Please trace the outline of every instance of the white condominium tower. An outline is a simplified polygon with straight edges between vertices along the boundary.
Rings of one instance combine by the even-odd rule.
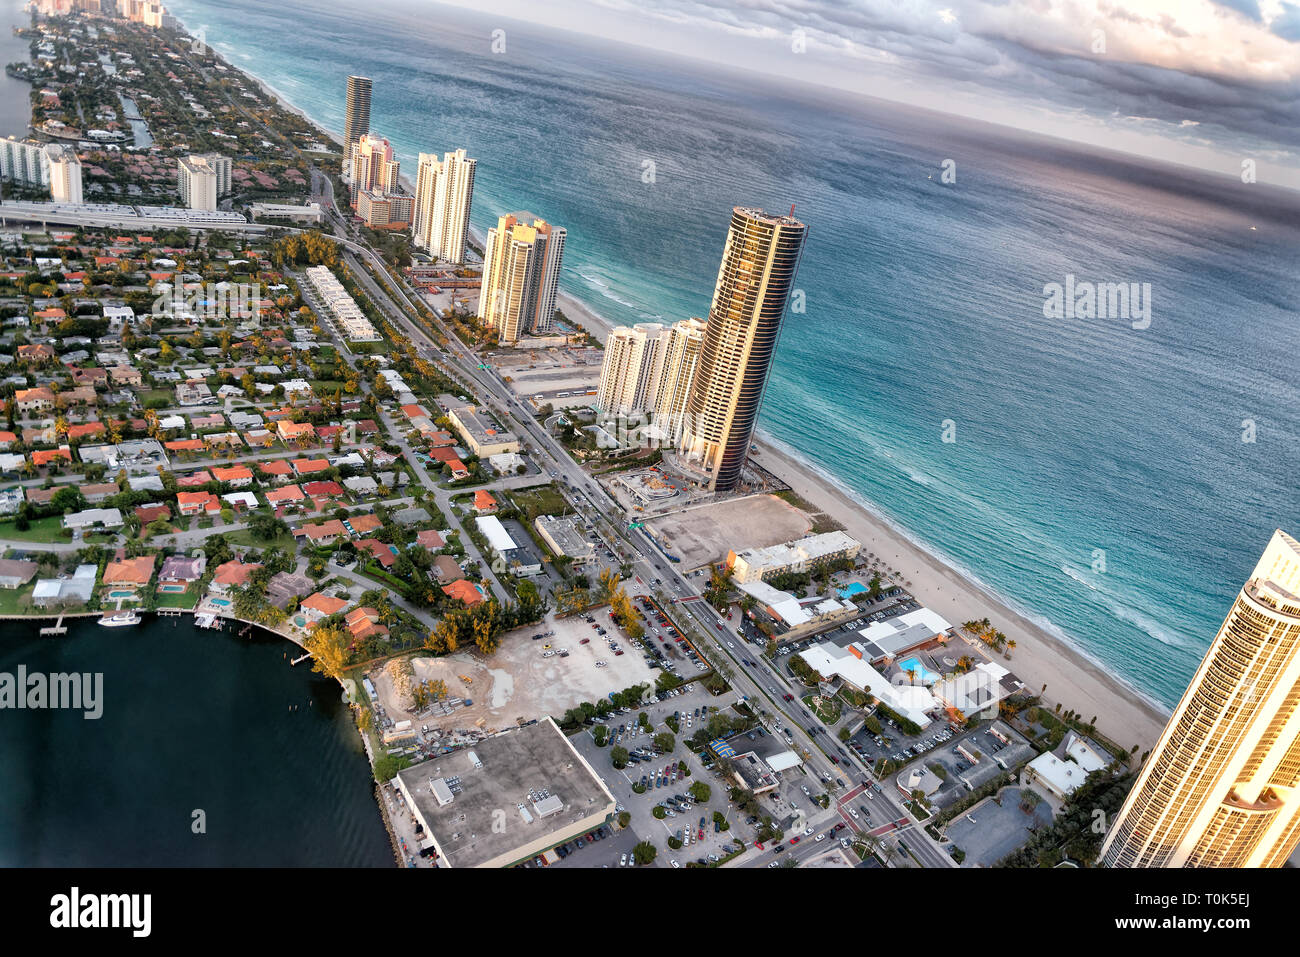
[[[412,229],[412,242],[418,248],[427,249],[429,225],[431,221],[433,208],[437,193],[437,182],[441,166],[436,154],[422,152],[418,154],[415,198],[413,210]]]
[[[371,79],[359,76],[349,76],[347,82],[346,109],[343,151],[343,170],[350,175],[352,154],[355,146],[370,130],[370,114],[372,83]]]
[[[683,429],[687,402],[695,377],[706,328],[706,323],[697,317],[674,323],[667,336],[663,350],[663,361],[654,411],[660,427],[672,443],[679,442]]]
[[[621,327],[611,332],[605,344],[605,353],[595,406],[601,413],[624,414],[651,410],[657,400],[664,359],[664,345],[667,340],[666,327],[659,323],[643,323],[628,327]]]
[[[464,263],[466,240],[477,160],[466,157],[466,151],[461,149],[454,152],[447,152],[440,163],[435,154],[420,153],[417,180],[415,217],[413,229],[413,242],[434,257],[458,265]]]
[[[31,141],[17,139],[11,136],[0,140],[0,178],[12,181],[26,186],[45,187],[49,186],[49,163],[42,144]]]
[[[478,317],[498,331],[500,342],[514,342],[527,333],[544,334],[553,328],[555,305],[566,231],[526,212],[518,212],[500,217],[497,226],[489,230],[486,242]]]
[[[1281,867],[1300,841],[1300,543],[1278,529],[1240,593],[1108,833],[1101,851],[1101,863],[1113,867]]]
[[[231,185],[231,158],[212,153],[183,157],[178,160],[178,189],[183,204],[193,210],[217,210],[220,196],[230,193]]]
[[[791,216],[768,215],[760,209],[736,207],[733,211],[707,323],[701,355],[687,406],[687,426],[678,447],[686,463],[696,469],[710,490],[729,490],[739,482],[745,465],[786,308],[792,289],[808,227]]]
[[[49,182],[52,200],[57,203],[76,204],[83,204],[82,177],[82,168],[77,154],[73,148],[59,144],[49,144],[44,147],[49,169]]]

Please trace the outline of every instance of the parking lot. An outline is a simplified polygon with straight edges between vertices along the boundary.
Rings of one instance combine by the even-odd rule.
[[[613,714],[603,722],[613,735],[604,747],[597,747],[590,728],[570,739],[604,779],[621,807],[631,815],[629,827],[614,839],[595,845],[596,855],[578,852],[588,860],[584,866],[620,866],[621,856],[640,840],[647,840],[659,850],[654,866],[671,867],[675,859],[680,868],[690,862],[721,855],[734,838],[752,840],[752,832],[728,804],[726,784],[704,768],[700,760],[685,744],[707,718],[706,708],[725,710],[737,700],[734,694],[715,697],[694,686],[641,709]],[[675,747],[667,753],[654,753],[653,739],[656,734],[670,730],[664,719],[679,711],[679,732],[674,733]],[[610,753],[614,745],[649,756],[622,769],[613,769]],[[698,803],[689,796],[689,787],[698,780],[708,785],[711,793],[707,802]],[[729,831],[714,830],[713,812],[721,812],[730,825]],[[651,724],[649,729],[638,728],[635,721],[642,710]],[[679,835],[685,846],[675,850],[668,848],[668,839]],[[661,803],[668,808],[664,819],[654,818],[653,809]],[[646,791],[638,795],[633,788],[645,779]],[[683,761],[690,773],[683,775],[679,769]]]
[[[651,596],[639,594],[632,597],[634,605],[640,615],[646,631],[642,644],[648,645],[648,663],[672,673],[686,681],[709,671],[709,666],[686,636],[674,625],[672,619],[658,605]]]
[[[1021,807],[1022,788],[1011,786],[998,793],[1000,803],[991,796],[948,824],[945,833],[966,855],[963,867],[992,867],[1030,838],[1029,829],[1043,827],[1051,822],[1053,814],[1050,804],[1043,800],[1028,813]]]

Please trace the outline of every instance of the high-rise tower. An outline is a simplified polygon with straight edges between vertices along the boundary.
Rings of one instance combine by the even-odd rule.
[[[737,485],[745,465],[781,327],[808,229],[792,216],[771,216],[758,209],[738,207],[734,208],[707,323],[699,363],[687,405],[687,423],[678,449],[687,463],[700,471],[710,490],[727,490]]]
[[[372,83],[370,78],[358,76],[349,76],[347,82],[346,109],[343,152],[343,166],[345,171],[350,173],[352,152],[355,145],[370,129],[370,114]]]
[[[497,225],[489,231],[485,244],[485,256],[478,314],[480,319],[497,329],[501,342],[513,342],[527,333],[547,333],[552,327],[566,231],[525,211],[501,216]]]
[[[1278,530],[1236,600],[1107,835],[1101,851],[1101,863],[1114,867],[1280,867],[1300,842],[1300,542]]]

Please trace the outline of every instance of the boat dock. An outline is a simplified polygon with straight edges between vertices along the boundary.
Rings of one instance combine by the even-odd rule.
[[[40,636],[56,636],[66,634],[68,629],[63,623],[65,617],[60,615],[55,625],[43,627],[39,629]]]
[[[292,659],[291,665],[294,666],[304,661],[308,660],[312,657],[309,652],[304,654],[293,660]]]

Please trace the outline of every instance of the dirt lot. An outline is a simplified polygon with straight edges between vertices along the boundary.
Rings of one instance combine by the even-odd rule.
[[[415,682],[438,679],[445,681],[450,697],[472,699],[472,706],[456,708],[450,715],[417,716],[400,707],[387,673],[380,671],[371,675],[385,710],[396,722],[410,717],[417,726],[424,724],[450,729],[475,727],[479,718],[485,721],[483,730],[490,731],[515,726],[519,718],[528,719],[549,715],[559,718],[570,708],[641,682],[652,685],[659,672],[646,666],[641,651],[627,641],[621,630],[611,628],[607,615],[596,613],[597,623],[616,636],[624,654],[616,657],[583,617],[555,620],[507,633],[498,652],[489,660],[475,652],[461,652],[441,658],[412,658]],[[541,657],[547,643],[552,649],[568,648],[569,658]],[[530,639],[533,634],[554,630],[556,635],[535,641]],[[606,662],[606,667],[595,667],[598,660]]]
[[[667,550],[681,558],[683,569],[692,570],[724,558],[729,551],[779,544],[803,537],[813,526],[803,512],[774,495],[756,495],[688,509],[647,522]]]

